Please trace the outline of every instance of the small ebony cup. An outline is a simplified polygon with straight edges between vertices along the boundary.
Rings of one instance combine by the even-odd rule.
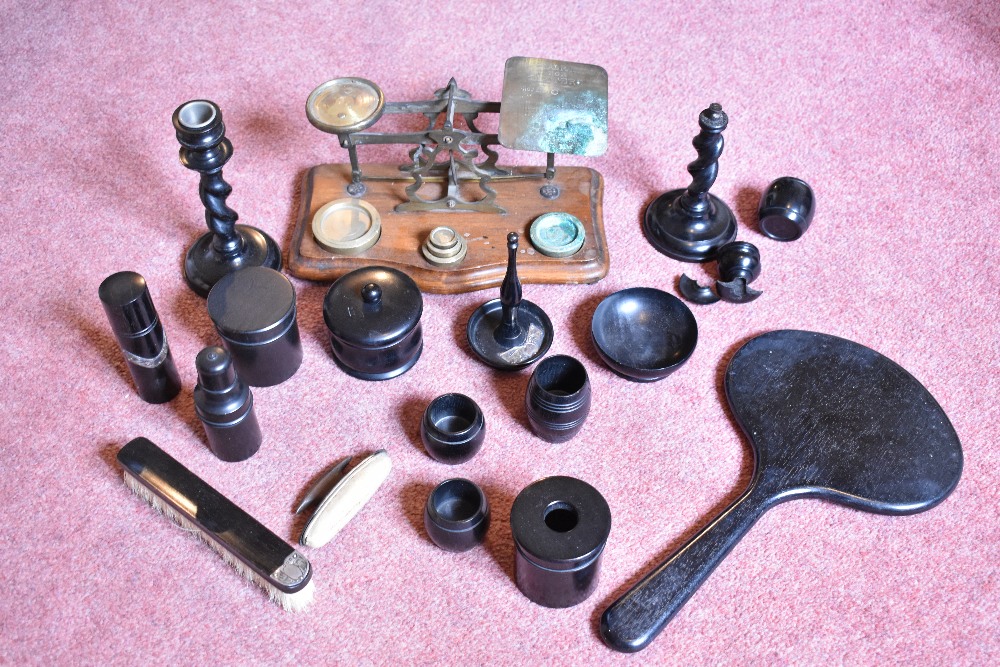
[[[436,545],[445,550],[455,552],[462,552],[473,548],[483,542],[490,523],[490,510],[487,498],[479,486],[467,479],[455,478],[440,483],[430,494],[425,508],[424,517],[425,527],[430,538]]]
[[[810,226],[815,210],[815,196],[810,186],[803,180],[792,177],[781,177],[772,182],[762,194],[758,211],[759,227],[761,232],[770,238],[780,241],[792,241],[798,239]]]
[[[436,397],[426,408],[421,423],[421,439],[428,454],[438,461],[451,465],[463,463],[475,456],[482,446],[485,436],[485,421],[481,408],[470,398],[457,392]]]
[[[537,436],[549,442],[556,443],[568,441],[580,431],[589,413],[591,404],[591,389],[586,369],[580,361],[567,355],[554,355],[543,360],[533,372],[526,391],[526,410],[531,428]]]

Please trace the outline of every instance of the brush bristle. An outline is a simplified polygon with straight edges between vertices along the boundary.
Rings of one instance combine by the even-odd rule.
[[[280,591],[230,552],[224,545],[215,540],[149,489],[127,470],[123,472],[125,484],[137,495],[144,500],[155,510],[186,530],[199,536],[203,542],[212,548],[231,566],[242,576],[265,590],[269,595],[271,600],[289,611],[302,611],[312,602],[314,593],[314,584],[310,580],[302,590],[291,594]]]

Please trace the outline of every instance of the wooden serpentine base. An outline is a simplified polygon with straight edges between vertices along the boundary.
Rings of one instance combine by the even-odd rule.
[[[506,270],[506,234],[511,231],[520,233],[521,249],[518,259],[518,274],[522,283],[576,284],[597,282],[609,272],[609,257],[602,219],[603,177],[593,169],[581,167],[559,167],[553,183],[561,189],[558,199],[546,200],[538,192],[545,181],[542,177],[526,179],[496,178],[489,182],[497,192],[496,203],[507,211],[504,215],[473,212],[394,212],[395,205],[407,201],[404,189],[413,182],[393,164],[364,165],[366,192],[362,199],[375,207],[381,217],[382,232],[378,243],[356,256],[336,255],[318,246],[312,234],[311,225],[315,211],[330,201],[347,197],[346,187],[350,182],[350,166],[345,164],[318,165],[307,172],[303,182],[300,211],[293,234],[288,266],[292,275],[309,280],[331,281],[354,269],[371,265],[384,265],[405,271],[426,293],[459,293],[500,286]],[[587,232],[584,245],[574,256],[559,259],[543,255],[532,247],[528,232],[533,219],[550,211],[565,211],[579,218]],[[463,261],[452,267],[438,267],[425,260],[420,248],[431,230],[439,226],[450,226],[466,239],[469,252]],[[420,195],[428,199],[437,198],[444,183],[426,184]],[[478,198],[478,181],[462,184],[462,195],[470,199]],[[514,174],[542,174],[541,168],[513,167]]]

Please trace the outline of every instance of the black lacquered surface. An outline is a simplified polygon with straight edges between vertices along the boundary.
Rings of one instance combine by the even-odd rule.
[[[964,461],[958,436],[941,407],[917,379],[883,355],[851,341],[819,333],[785,330],[771,332],[754,338],[738,351],[727,368],[724,387],[733,413],[747,435],[755,455],[755,470],[748,490],[700,532],[605,611],[600,630],[607,644],[621,651],[637,651],[649,644],[762,514],[775,504],[796,498],[815,497],[881,514],[911,514],[932,508],[949,495],[959,481]]]
[[[456,478],[442,481],[429,495],[424,514],[425,529],[433,542],[442,549],[455,552],[467,551],[482,543],[489,528],[491,516],[488,500],[480,487],[469,479]]]
[[[207,301],[208,312],[233,360],[238,376],[250,385],[259,387],[277,385],[293,376],[301,364],[303,354],[297,322],[295,290],[288,279],[278,271],[262,266],[252,266],[224,275],[212,288]]]
[[[214,540],[269,583],[284,593],[294,593],[303,589],[309,581],[312,573],[308,561],[284,541],[149,440],[144,438],[136,438],[124,446],[117,455],[118,461],[135,478],[188,520],[203,530],[208,538]],[[283,578],[289,573],[288,560],[294,553],[296,566],[294,581],[287,581]],[[280,572],[281,578],[274,577]]]
[[[423,303],[421,293],[415,282],[403,272],[389,267],[373,266],[355,270],[344,275],[332,285],[325,298],[323,308],[324,320],[331,334],[344,342],[358,347],[375,348],[392,344],[400,340],[416,326],[421,317]]]
[[[452,465],[466,462],[475,456],[480,450],[485,439],[485,419],[481,409],[474,400],[462,394],[450,393],[436,397],[426,408],[421,420],[420,432],[423,445],[430,456],[440,462]]]
[[[782,177],[772,182],[762,194],[758,209],[759,230],[772,239],[780,241],[790,241],[798,239],[810,227],[815,211],[815,196],[810,186],[803,180],[792,177]]]
[[[107,277],[99,286],[98,294],[112,330],[125,356],[126,364],[141,398],[150,403],[164,403],[174,398],[181,390],[181,382],[161,323],[145,280],[140,274],[130,271],[121,271]]]
[[[696,320],[688,307],[674,296],[655,288],[636,287],[619,291],[605,298],[596,309],[592,319],[592,337],[600,357],[612,370],[630,379],[638,381],[654,381],[666,377],[686,362],[696,347],[698,334]]]
[[[420,325],[423,303],[421,293],[415,282],[403,272],[389,267],[373,266],[355,270],[339,278],[331,287],[324,300],[323,315],[330,337],[334,358],[340,368],[352,376],[366,380],[384,380],[394,378],[412,368],[419,358],[423,348],[422,330]]]
[[[543,606],[559,608],[576,605],[590,596],[597,585],[601,559],[611,528],[611,513],[608,504],[598,490],[582,480],[566,476],[552,476],[534,482],[519,493],[513,504],[510,517],[512,534],[515,544],[515,580],[520,591],[532,601]]]
[[[219,332],[226,338],[240,343],[253,344],[268,342],[282,333],[294,319],[296,299],[294,289],[289,280],[280,272],[264,267],[248,267],[224,276],[212,289],[207,300],[208,311]]]

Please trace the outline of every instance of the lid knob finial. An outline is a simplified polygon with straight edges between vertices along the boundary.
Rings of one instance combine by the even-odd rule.
[[[374,305],[380,303],[382,296],[382,290],[380,286],[374,283],[367,283],[362,289],[362,297],[365,303]]]

